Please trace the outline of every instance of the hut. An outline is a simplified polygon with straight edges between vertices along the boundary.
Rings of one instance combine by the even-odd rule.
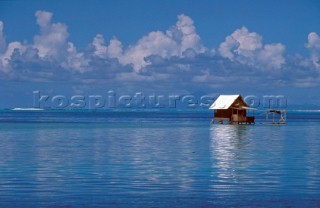
[[[215,110],[214,115],[211,121],[213,123],[216,121],[220,122],[218,123],[222,123],[225,121],[230,124],[253,124],[255,123],[254,118],[255,120],[254,116],[247,116],[247,110],[255,110],[254,108],[250,108],[250,107],[244,100],[241,95],[220,95],[215,102],[211,105],[209,109]]]

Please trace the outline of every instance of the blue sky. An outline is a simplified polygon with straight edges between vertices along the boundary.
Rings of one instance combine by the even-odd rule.
[[[291,1],[215,0],[184,1],[180,0],[148,1],[101,0],[85,1],[45,1],[15,0],[13,1],[0,1],[0,92],[3,98],[0,107],[23,106],[32,106],[32,93],[35,89],[48,94],[99,94],[112,90],[122,93],[132,93],[139,90],[145,93],[210,94],[226,93],[247,95],[254,94],[259,96],[273,94],[284,94],[292,104],[300,104],[309,103],[320,104],[319,86],[320,80],[320,1]]]

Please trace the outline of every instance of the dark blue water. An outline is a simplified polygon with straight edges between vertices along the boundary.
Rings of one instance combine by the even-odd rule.
[[[288,112],[288,125],[263,125],[258,122],[254,125],[210,125],[211,112],[65,112],[26,112],[0,111],[0,207],[320,207],[320,112],[304,113]]]

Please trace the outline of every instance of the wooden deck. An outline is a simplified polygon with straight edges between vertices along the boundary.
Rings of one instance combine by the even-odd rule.
[[[222,124],[225,122],[223,121],[227,121],[227,124],[250,124],[248,125],[253,124],[255,124],[255,118],[253,116],[249,116],[247,117],[234,115],[230,118],[220,117],[213,117],[213,120],[212,118],[211,123],[214,123],[216,121],[221,124]]]

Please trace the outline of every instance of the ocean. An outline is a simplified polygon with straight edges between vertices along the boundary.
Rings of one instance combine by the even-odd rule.
[[[231,125],[211,124],[212,111],[163,110],[159,111],[128,110],[118,111],[82,111],[78,110],[24,111],[0,110],[0,207],[191,207],[320,207],[320,111],[288,111],[286,125],[266,125],[262,123],[264,119],[262,112],[257,114],[257,121],[255,125]]]

